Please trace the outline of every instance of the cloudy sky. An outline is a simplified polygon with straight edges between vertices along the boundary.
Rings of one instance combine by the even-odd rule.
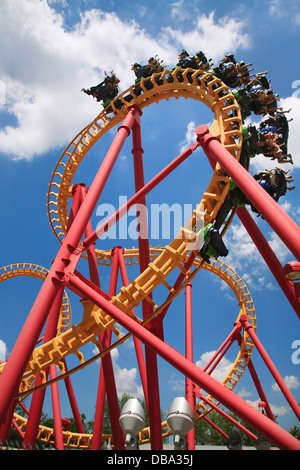
[[[290,127],[289,148],[295,165],[286,165],[295,180],[296,188],[279,202],[298,225],[300,221],[299,189],[300,169],[300,68],[299,64],[300,40],[300,6],[297,0],[264,0],[224,2],[220,0],[139,1],[65,0],[2,0],[0,4],[1,51],[0,72],[0,155],[1,177],[1,267],[18,262],[31,262],[49,268],[58,248],[57,241],[49,226],[46,209],[46,196],[51,174],[60,155],[71,139],[101,111],[101,105],[80,91],[100,82],[106,72],[114,71],[120,79],[120,91],[128,88],[135,79],[130,65],[135,62],[146,63],[149,57],[157,54],[169,69],[177,62],[177,55],[184,47],[191,55],[201,49],[216,64],[226,53],[233,52],[236,58],[252,64],[255,73],[268,70],[268,76],[284,110],[289,110]],[[279,370],[300,402],[300,366],[292,361],[292,344],[300,338],[299,321],[268,270],[248,235],[237,219],[225,235],[229,254],[224,261],[238,272],[246,283],[253,297],[258,319],[258,334]],[[195,139],[194,128],[199,124],[209,122],[211,115],[194,103],[177,101],[148,107],[143,116],[143,136],[145,148],[145,176],[147,180]],[[224,338],[224,331],[229,332],[238,313],[238,307],[232,293],[216,280],[201,274],[193,288],[195,333],[194,361],[201,367]],[[8,281],[0,285],[0,359],[7,358],[40,286],[37,280],[21,278]],[[194,204],[199,201],[209,179],[209,168],[201,159],[199,150],[182,172],[173,175],[169,185],[154,194],[151,203]],[[131,341],[113,354],[119,396],[125,391],[141,398],[142,392]],[[274,381],[257,356],[257,366],[274,411],[287,429],[297,422],[274,385]],[[116,195],[130,196],[130,189],[124,186],[132,174],[129,149],[124,148],[104,200],[115,203]],[[184,393],[183,378],[178,372],[160,361],[162,407],[166,412],[171,397]],[[88,390],[82,388],[83,379],[75,377],[81,411],[92,417],[93,395],[97,391],[97,363],[84,372],[91,385]],[[179,302],[166,320],[165,328],[168,342],[184,352],[184,339],[173,325],[183,321],[184,305]],[[263,220],[252,215],[283,265],[294,258]],[[79,174],[77,182],[91,182],[113,133],[96,149]],[[246,373],[237,388],[238,392],[257,407],[258,397]],[[258,155],[251,163],[251,174],[277,165]],[[217,378],[222,380],[235,354],[224,359],[217,372]],[[77,298],[71,304],[75,321],[81,321]],[[108,285],[109,273],[102,274],[103,286]],[[248,122],[259,123],[261,116],[251,116]],[[109,239],[111,249],[118,241]],[[94,354],[92,346],[87,354]],[[66,404],[66,414],[70,413]]]

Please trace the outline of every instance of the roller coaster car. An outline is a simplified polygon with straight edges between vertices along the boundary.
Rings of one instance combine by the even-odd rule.
[[[250,70],[247,68],[252,64],[246,64],[242,61],[239,63],[237,63],[233,55],[234,54],[227,54],[218,66],[213,69],[214,74],[224,82],[228,87],[233,88],[238,87],[242,85],[247,85],[250,81]]]

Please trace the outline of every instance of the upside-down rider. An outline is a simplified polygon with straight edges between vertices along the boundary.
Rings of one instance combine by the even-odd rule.
[[[92,95],[98,102],[102,100],[104,108],[112,100],[118,95],[118,84],[120,81],[112,70],[110,77],[105,73],[105,79],[99,84],[88,89],[84,89],[80,90],[87,94]]]

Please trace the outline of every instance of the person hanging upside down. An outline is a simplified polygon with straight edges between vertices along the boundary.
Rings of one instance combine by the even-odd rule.
[[[82,89],[83,92],[94,97],[98,102],[102,101],[104,105],[114,99],[118,94],[118,84],[120,81],[112,70],[110,77],[105,73],[105,79],[99,84],[88,89]]]

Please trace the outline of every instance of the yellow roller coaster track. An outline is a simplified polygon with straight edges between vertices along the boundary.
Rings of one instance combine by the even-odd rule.
[[[0,283],[5,281],[9,279],[15,278],[21,276],[27,276],[37,278],[44,281],[48,273],[48,270],[38,265],[31,263],[16,263],[0,268]],[[58,322],[57,330],[58,334],[62,333],[70,328],[71,324],[71,308],[69,298],[64,290],[60,315]]]
[[[82,160],[95,143],[108,131],[124,119],[128,107],[134,104],[142,108],[164,99],[184,97],[200,101],[208,106],[216,116],[210,130],[213,134],[219,137],[224,147],[239,161],[242,144],[242,119],[239,107],[232,93],[226,85],[209,73],[187,69],[183,71],[176,69],[152,75],[151,79],[144,79],[119,95],[110,105],[76,136],[63,153],[55,168],[50,181],[47,199],[48,214],[51,226],[59,241],[63,241],[68,223],[68,201],[71,195],[72,183],[75,174]],[[131,311],[145,299],[152,303],[154,310],[154,316],[160,313],[164,304],[159,308],[149,295],[160,285],[164,286],[173,299],[183,288],[176,291],[169,285],[166,279],[175,268],[188,275],[184,266],[190,249],[190,242],[199,239],[203,226],[214,220],[229,191],[230,179],[219,165],[215,166],[212,178],[200,202],[178,236],[166,247],[150,248],[151,261],[145,271],[127,286],[123,286],[119,294],[111,298],[111,302],[136,320],[141,322]],[[54,362],[61,368],[62,377],[65,373],[63,359],[73,352],[79,358],[81,368],[87,363],[79,349],[92,340],[98,347],[101,355],[105,354],[97,338],[105,329],[110,328],[115,332],[118,338],[116,345],[126,339],[114,326],[114,320],[97,306],[87,302],[84,306],[83,321],[62,332],[46,344],[36,347],[28,364],[19,391],[21,395],[31,393],[36,374],[40,374],[46,385],[45,369]],[[255,327],[255,313],[251,298],[244,284],[236,274],[223,264],[217,267],[217,260],[211,265],[207,265],[197,256],[195,263],[196,267],[189,278],[193,278],[201,267],[216,273],[231,286],[238,298],[241,308]],[[247,364],[252,348],[248,340],[244,339],[235,365],[223,381],[225,386],[232,388],[238,380]],[[139,255],[137,250],[125,250],[124,254],[127,264],[139,263]],[[100,265],[109,265],[111,261],[110,253],[97,250],[97,258]],[[198,406],[202,414],[207,412],[207,407],[203,404]],[[203,222],[201,229],[195,224],[200,217]],[[1,364],[0,373],[5,365]],[[152,88],[148,90],[150,81]]]

